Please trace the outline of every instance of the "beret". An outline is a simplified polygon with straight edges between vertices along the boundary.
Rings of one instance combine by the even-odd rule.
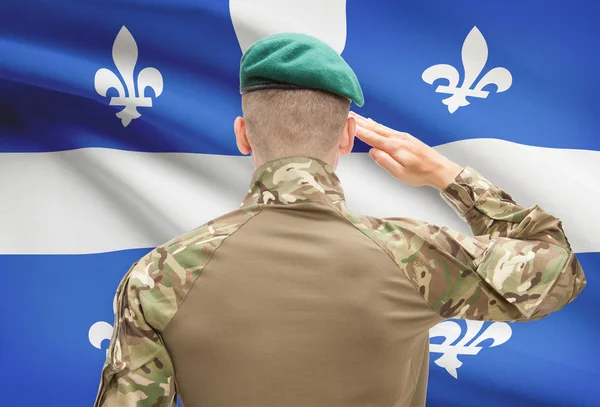
[[[324,90],[345,97],[360,106],[364,105],[364,97],[358,80],[354,72],[342,57],[331,47],[324,42],[312,36],[296,33],[279,33],[261,39],[252,44],[241,58],[240,67],[240,94],[257,90],[272,88],[285,89],[304,88]]]

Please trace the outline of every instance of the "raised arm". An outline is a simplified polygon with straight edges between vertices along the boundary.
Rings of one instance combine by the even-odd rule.
[[[431,185],[440,190],[442,196],[470,225],[475,237],[424,222],[400,218],[386,219],[404,241],[403,245],[392,246],[398,265],[434,311],[444,318],[461,318],[485,320],[520,321],[540,318],[562,308],[579,294],[586,284],[585,277],[564,233],[560,220],[536,206],[525,208],[517,204],[508,194],[492,184],[470,167],[462,168],[410,135],[396,132],[370,120],[355,116],[358,125],[357,136],[377,149],[370,152],[375,161],[398,179],[410,185]]]

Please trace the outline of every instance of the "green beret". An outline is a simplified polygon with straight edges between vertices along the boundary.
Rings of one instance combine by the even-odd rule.
[[[286,89],[303,88],[321,89],[345,97],[360,106],[364,105],[364,97],[358,80],[352,69],[334,49],[319,39],[308,35],[296,33],[281,33],[266,37],[252,44],[242,57],[240,67],[240,94],[256,90],[272,88]]]

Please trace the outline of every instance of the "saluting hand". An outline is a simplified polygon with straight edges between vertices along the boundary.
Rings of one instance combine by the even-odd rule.
[[[461,167],[429,146],[407,133],[397,131],[384,126],[370,119],[365,118],[351,111],[349,115],[355,119],[357,126],[357,137],[373,147],[368,153],[374,161],[397,179],[411,186],[417,186],[430,185],[442,191],[462,171]]]

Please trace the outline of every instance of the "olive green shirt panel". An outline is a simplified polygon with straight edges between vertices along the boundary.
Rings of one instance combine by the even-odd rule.
[[[251,205],[223,215],[156,248],[135,263],[126,274],[119,285],[114,299],[115,317],[113,333],[101,376],[101,381],[94,406],[101,407],[124,406],[147,406],[160,407],[175,406],[175,386],[172,362],[161,337],[161,332],[176,312],[202,270],[209,262],[221,243],[260,211],[260,205]]]
[[[351,224],[334,208],[322,202],[304,202],[295,204],[265,206],[260,213],[224,241],[202,272],[164,332],[163,337],[174,364],[178,390],[186,407],[201,405],[261,406],[270,405],[336,406],[395,405],[424,406],[427,374],[428,329],[441,320],[415,289],[388,254]]]

